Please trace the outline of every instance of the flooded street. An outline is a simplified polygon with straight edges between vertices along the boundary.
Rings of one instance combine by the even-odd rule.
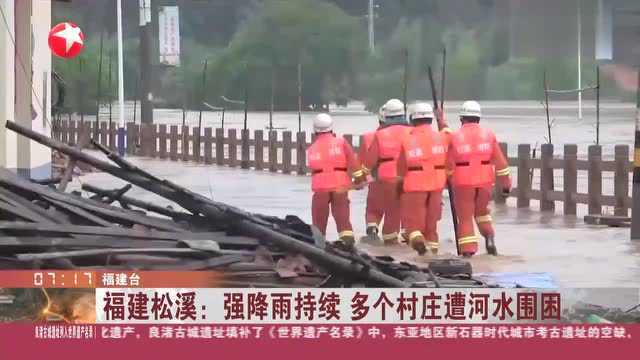
[[[576,218],[540,213],[536,210],[518,210],[511,198],[508,205],[494,209],[497,234],[496,241],[500,256],[494,257],[486,255],[482,244],[480,254],[471,260],[475,272],[503,272],[548,273],[555,284],[564,287],[640,287],[640,242],[632,243],[629,239],[629,230],[624,228],[607,228],[590,226],[583,223],[581,214]],[[203,195],[254,212],[278,216],[293,214],[310,223],[311,219],[310,177],[304,176],[286,175],[250,170],[244,170],[182,162],[173,162],[130,157],[132,162],[159,177],[168,179]],[[455,252],[448,200],[445,198],[443,218],[439,225],[443,256],[452,256]],[[364,233],[364,206],[366,194],[365,190],[352,192],[351,199],[352,222],[358,237]],[[406,246],[384,247],[360,245],[373,254],[389,254],[399,259],[420,262],[425,261]],[[77,190],[82,182],[105,188],[121,187],[124,183],[107,174],[94,173],[85,175],[74,181],[73,185]],[[165,205],[162,199],[135,186],[128,195]],[[336,232],[334,223],[330,221],[328,239],[335,238]]]

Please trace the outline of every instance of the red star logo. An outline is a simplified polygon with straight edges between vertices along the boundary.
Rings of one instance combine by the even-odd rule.
[[[80,28],[71,22],[66,22],[55,25],[50,31],[48,39],[49,46],[52,52],[57,56],[65,58],[72,58],[78,55],[81,51],[84,45],[84,37]]]

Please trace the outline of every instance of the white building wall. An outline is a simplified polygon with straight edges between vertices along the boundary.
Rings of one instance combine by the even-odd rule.
[[[0,18],[0,166],[15,170],[21,167],[22,173],[30,173],[29,177],[42,178],[51,176],[51,150],[34,142],[23,143],[20,149],[17,136],[14,132],[5,130],[5,120],[16,121],[16,72],[23,74],[23,63],[27,70],[31,67],[32,85],[31,100],[33,112],[36,116],[30,122],[32,129],[49,136],[51,129],[51,55],[48,45],[48,35],[51,25],[51,0],[0,0],[0,4],[8,24],[11,37],[4,22]],[[16,6],[27,6],[27,1],[31,1],[31,41],[32,55],[31,59],[24,59],[17,61],[15,57],[15,48],[11,38],[16,39]],[[29,157],[28,162],[19,165],[18,157],[19,153],[23,154],[28,153]]]
[[[7,21],[9,30],[4,22],[0,23],[0,75],[2,78],[0,83],[0,166],[11,168],[16,168],[16,159],[15,155],[16,137],[12,132],[6,130],[4,126],[4,121],[9,120],[13,120],[15,112],[14,100],[15,80],[14,71],[15,62],[13,45],[11,39],[11,35],[15,39],[14,4],[14,0],[0,0],[0,6]]]
[[[50,137],[51,133],[51,83],[52,57],[51,52],[48,46],[48,36],[51,26],[51,0],[32,0],[32,18],[33,44],[33,85],[35,94],[32,98],[33,108],[36,114],[35,118],[32,122],[32,129]],[[31,176],[37,178],[49,177],[51,174],[51,152],[49,148],[32,141],[30,150],[31,158]]]

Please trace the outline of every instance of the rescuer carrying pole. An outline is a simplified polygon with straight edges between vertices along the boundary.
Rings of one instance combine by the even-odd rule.
[[[446,185],[447,175],[447,154],[449,143],[449,128],[445,127],[441,132],[432,128],[434,113],[431,104],[421,102],[414,105],[410,113],[410,120],[414,127],[408,136],[404,138],[398,163],[398,175],[403,178],[403,191],[401,199],[402,209],[402,223],[408,234],[409,245],[421,255],[429,251],[434,254],[438,253],[439,241],[437,230],[437,223],[441,219],[442,207],[442,191]]]
[[[403,101],[396,99],[391,99],[384,106],[384,127],[376,131],[372,144],[367,153],[365,164],[367,168],[377,171],[377,177],[381,183],[384,212],[384,222],[382,232],[382,239],[386,245],[393,245],[398,243],[398,233],[400,229],[401,216],[400,195],[402,184],[397,174],[397,163],[403,139],[411,130],[406,121]]]
[[[365,219],[366,223],[366,236],[364,240],[371,243],[379,243],[381,240],[379,236],[379,226],[382,221],[384,215],[382,186],[377,177],[376,171],[372,172],[365,167],[364,169],[367,175],[368,191],[366,201]],[[368,132],[363,135],[363,142],[359,149],[359,159],[363,160],[367,158],[367,153],[371,146],[377,130],[381,129],[384,125],[384,106],[378,110],[378,127],[375,131]]]
[[[480,127],[481,107],[477,101],[467,101],[463,103],[460,118],[462,125],[460,129],[452,133],[448,157],[449,165],[453,170],[452,180],[455,197],[454,203],[459,223],[457,238],[460,252],[464,257],[470,257],[478,251],[478,238],[475,234],[473,218],[477,224],[480,232],[485,239],[487,252],[493,255],[497,255],[494,240],[494,231],[489,206],[492,194],[492,188],[497,176],[504,193],[510,192],[511,188],[510,172],[507,161],[499,146],[495,135],[491,130]]]
[[[354,235],[350,218],[350,203],[348,192],[352,185],[352,175],[357,184],[365,180],[364,172],[359,161],[350,144],[341,137],[337,137],[333,132],[333,120],[328,114],[322,113],[316,117],[313,124],[316,137],[314,142],[307,150],[307,157],[312,174],[312,222],[325,236],[330,209],[335,221],[339,238],[348,248],[352,248],[355,243]]]

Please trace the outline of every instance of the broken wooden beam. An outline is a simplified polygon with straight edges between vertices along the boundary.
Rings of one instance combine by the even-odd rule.
[[[223,233],[217,232],[168,232],[151,230],[145,231],[115,227],[104,227],[73,225],[31,223],[26,222],[4,221],[0,221],[0,231],[15,233],[27,233],[44,236],[49,235],[61,235],[70,234],[89,235],[108,236],[121,238],[159,240],[186,241],[210,240],[218,242],[222,244],[244,246],[259,246],[259,241],[255,239],[241,236],[227,236]]]
[[[213,222],[227,224],[240,234],[251,236],[290,252],[302,254],[318,264],[344,276],[364,280],[375,286],[400,287],[409,287],[411,284],[383,272],[374,267],[354,262],[348,258],[328,253],[324,250],[311,244],[315,241],[310,233],[307,237],[309,242],[306,242],[280,231],[279,227],[270,222],[234,207],[211,200],[168,181],[164,180],[158,181],[156,177],[136,168],[136,171],[129,171],[102,161],[58,141],[7,120],[6,127],[41,144],[73,157],[94,167],[175,202],[184,208],[195,214],[203,214]],[[118,155],[112,154],[115,159]]]
[[[195,216],[189,213],[177,211],[131,197],[123,195],[118,198],[119,202],[142,209],[162,215],[172,218],[183,218],[186,216]],[[82,186],[82,190],[90,192],[100,196],[101,197],[107,197],[113,190],[108,190],[97,187],[90,184],[84,183]]]
[[[602,225],[612,227],[630,227],[631,222],[630,218],[625,216],[609,215],[584,215],[584,223],[592,225]]]

